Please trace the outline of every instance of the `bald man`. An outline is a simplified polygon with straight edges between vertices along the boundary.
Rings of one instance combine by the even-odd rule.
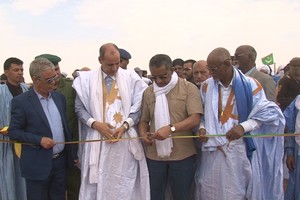
[[[80,121],[81,133],[87,140],[108,140],[108,141],[89,143],[83,143],[82,150],[80,158],[81,162],[82,177],[79,199],[84,200],[104,199],[108,200],[117,199],[150,199],[150,195],[149,176],[145,158],[144,151],[139,140],[117,140],[123,138],[137,138],[136,126],[139,122],[140,116],[140,110],[143,92],[147,87],[143,80],[132,70],[125,70],[120,67],[120,55],[118,47],[115,44],[109,43],[101,46],[98,59],[101,65],[99,69],[85,72],[79,71],[78,76],[74,81],[73,86],[77,93],[75,104],[75,110]]]
[[[207,62],[203,60],[200,60],[195,63],[194,62],[193,69],[193,76],[194,82],[199,89],[200,87],[202,82],[203,82],[210,77],[209,70],[207,68]]]
[[[279,107],[273,102],[267,100],[260,84],[252,78],[246,76],[239,70],[232,66],[230,54],[225,48],[217,48],[208,55],[207,61],[207,65],[212,77],[206,80],[200,90],[201,95],[204,108],[204,122],[199,131],[200,139],[203,142],[202,147],[202,157],[201,164],[196,173],[199,174],[196,178],[197,190],[199,199],[208,199],[212,200],[227,199],[283,199],[283,189],[282,184],[283,178],[282,169],[283,147],[283,138],[278,137],[272,138],[251,138],[243,139],[243,135],[254,134],[282,133],[284,128],[284,117]],[[226,134],[226,137],[205,137],[206,134],[213,135]]]
[[[275,92],[276,86],[274,81],[271,76],[257,70],[255,61],[256,61],[257,54],[255,49],[252,46],[248,45],[240,45],[236,50],[234,55],[237,61],[238,65],[238,67],[244,74],[254,78],[261,84],[265,92],[267,99],[271,101],[276,102],[276,97]]]

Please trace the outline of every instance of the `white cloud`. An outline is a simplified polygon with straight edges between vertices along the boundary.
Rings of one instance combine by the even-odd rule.
[[[299,50],[299,47],[289,47],[293,44],[298,42],[300,31],[294,24],[296,19],[300,19],[299,5],[298,1],[263,0],[257,1],[253,1],[233,0],[229,1],[221,0],[203,0],[199,1],[189,0],[184,1],[174,0],[160,0],[144,1],[132,0],[120,1],[104,0],[100,1],[92,0],[83,0],[78,6],[78,11],[76,17],[82,27],[98,28],[100,33],[99,38],[116,42],[118,45],[131,50],[133,55],[132,64],[140,65],[139,67],[147,65],[149,58],[156,53],[165,53],[170,54],[172,58],[176,57],[200,59],[206,59],[207,54],[213,49],[219,46],[225,47],[233,54],[238,45],[247,44],[253,45],[259,53],[257,62],[260,63],[258,59],[274,51],[275,57],[282,63],[288,61],[289,57],[288,52],[281,50],[284,48],[298,48],[293,51]],[[292,33],[293,37],[289,37]],[[137,61],[140,57],[141,61]]]
[[[154,54],[163,53],[170,55],[172,59],[179,57],[186,59],[192,58],[197,60],[205,59],[211,50],[220,46],[227,48],[233,54],[238,45],[249,44],[255,47],[258,53],[257,63],[261,64],[260,58],[274,52],[274,58],[278,65],[287,63],[292,57],[299,56],[300,48],[300,29],[296,22],[300,17],[300,0],[290,0],[286,1],[276,0],[199,0],[150,0],[78,0],[74,1],[60,0],[17,0],[12,0],[10,4],[0,3],[0,46],[5,48],[0,57],[2,64],[5,59],[13,55],[25,61],[27,69],[34,56],[43,53],[52,53],[61,56],[63,71],[70,73],[76,68],[87,66],[96,69],[99,65],[97,59],[99,46],[107,42],[114,42],[120,47],[127,49],[133,55],[128,68],[140,67],[147,70],[149,60]],[[24,13],[41,14],[54,7],[59,8],[59,16],[54,21],[60,28],[50,28],[47,23],[36,23],[36,16],[24,16]],[[68,24],[68,18],[61,21],[57,20],[61,16],[65,18],[64,14],[71,16],[72,23]],[[21,27],[26,27],[27,30],[32,30],[32,34],[25,34]],[[44,15],[40,15],[40,21],[48,21]],[[57,34],[67,35],[65,38],[57,37]],[[46,17],[53,17],[54,14],[49,12]],[[39,36],[35,35],[38,24]],[[47,37],[42,33],[47,33]]]
[[[58,5],[67,1],[68,0],[13,0],[12,3],[12,7],[17,10],[20,11],[24,11],[29,13],[33,15],[39,15]]]

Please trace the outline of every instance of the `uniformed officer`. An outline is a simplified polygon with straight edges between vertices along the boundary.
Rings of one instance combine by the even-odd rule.
[[[127,65],[129,64],[129,59],[131,59],[131,54],[127,51],[125,49],[119,48],[120,58],[120,67],[124,69],[127,69]]]

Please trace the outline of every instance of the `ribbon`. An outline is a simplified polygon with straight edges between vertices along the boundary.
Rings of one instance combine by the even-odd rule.
[[[54,144],[77,144],[81,143],[100,142],[110,142],[135,139],[141,139],[145,137],[132,137],[130,138],[126,138],[112,139],[108,139],[90,140],[70,141],[68,142],[58,142]],[[280,137],[291,137],[300,136],[300,133],[292,133],[274,134],[271,133],[267,134],[259,134],[245,135],[241,137],[246,138],[261,138]],[[192,136],[170,136],[167,138],[180,139],[197,138],[200,136],[194,135]],[[33,145],[35,144],[28,143],[24,143],[15,141],[5,140],[0,140],[0,142],[5,143],[14,143],[26,145]],[[215,134],[211,135],[204,135],[207,137],[224,137],[227,135],[225,134]]]

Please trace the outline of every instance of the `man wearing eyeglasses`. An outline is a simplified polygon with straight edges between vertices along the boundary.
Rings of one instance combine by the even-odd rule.
[[[54,69],[57,75],[56,82],[54,88],[56,91],[60,92],[65,96],[66,100],[66,112],[67,116],[68,124],[71,130],[72,141],[79,141],[78,128],[78,120],[75,111],[75,103],[76,93],[72,86],[74,80],[62,76],[60,67],[59,62],[62,60],[59,56],[51,54],[42,54],[34,58],[45,58],[51,62],[54,66]],[[78,199],[80,184],[80,171],[79,167],[78,160],[74,160],[77,167],[71,170],[67,169],[67,195],[68,199]],[[77,153],[78,149],[78,144],[72,144]]]
[[[12,100],[11,117],[8,134],[11,139],[23,143],[20,162],[22,176],[26,179],[27,199],[34,200],[54,199],[61,200],[65,200],[66,180],[66,170],[67,166],[71,168],[74,166],[74,153],[71,146],[63,144],[71,140],[71,136],[66,117],[66,102],[65,98],[61,93],[54,91],[57,79],[59,78],[54,69],[54,65],[48,60],[44,58],[38,58],[31,62],[29,71],[33,82],[33,89],[18,96]]]
[[[79,200],[103,199],[107,200],[114,199],[150,200],[149,187],[149,176],[143,149],[140,140],[135,139],[137,136],[136,127],[139,122],[140,110],[143,91],[148,87],[135,71],[131,70],[125,70],[120,67],[120,55],[118,47],[114,44],[108,43],[100,46],[98,59],[101,65],[97,70],[82,72],[78,72],[78,76],[74,81],[73,86],[77,93],[75,104],[75,109],[81,125],[80,134],[84,140],[97,140],[100,142],[83,143],[82,148],[82,152],[80,157],[82,173]]]
[[[256,79],[262,86],[266,95],[267,99],[271,101],[276,102],[276,98],[275,91],[276,86],[274,81],[272,77],[257,70],[255,60],[256,62],[256,58],[257,54],[255,50],[252,46],[248,45],[242,45],[237,48],[234,55],[236,60],[237,60],[238,66],[238,67],[245,75],[250,76]]]
[[[192,71],[193,65],[196,61],[192,59],[187,59],[189,60],[184,61],[183,68],[183,77],[188,81],[194,84],[195,84],[193,78],[193,69]]]
[[[196,149],[193,139],[188,137],[193,135],[192,129],[196,127],[200,121],[200,116],[203,112],[199,91],[195,85],[178,77],[176,72],[172,71],[172,60],[168,55],[162,54],[157,54],[150,59],[149,66],[152,76],[153,84],[146,89],[143,95],[142,110],[141,120],[139,126],[139,130],[144,142],[150,178],[150,191],[152,200],[163,200],[165,193],[167,182],[169,182],[174,200],[186,200],[190,199],[189,195],[194,177],[194,168]],[[182,137],[184,138],[171,138],[168,136]]]
[[[21,177],[20,172],[19,159],[14,151],[13,145],[9,143],[0,142],[0,199],[26,199],[26,194],[25,179]],[[28,89],[25,83],[23,83],[23,61],[14,57],[12,57],[7,59],[4,63],[4,73],[6,80],[0,87],[0,129],[9,126],[10,118],[11,101],[15,96],[19,95],[28,90]],[[7,135],[7,131],[2,131],[4,132],[0,132],[0,140],[9,140],[9,137]]]
[[[243,138],[244,135],[254,134],[283,133],[285,120],[279,107],[273,102],[266,99],[263,89],[259,82],[250,77],[245,76],[241,71],[232,66],[230,54],[225,48],[216,48],[207,56],[207,66],[210,71],[212,77],[206,80],[202,85],[200,90],[203,104],[204,104],[204,120],[201,124],[199,131],[199,137],[202,142],[202,158],[200,167],[197,169],[196,186],[199,199],[214,199],[212,200],[224,199],[283,199],[283,189],[282,184],[283,178],[282,169],[283,147],[283,137],[257,138]],[[221,135],[219,136],[205,137],[206,133],[208,135]]]

